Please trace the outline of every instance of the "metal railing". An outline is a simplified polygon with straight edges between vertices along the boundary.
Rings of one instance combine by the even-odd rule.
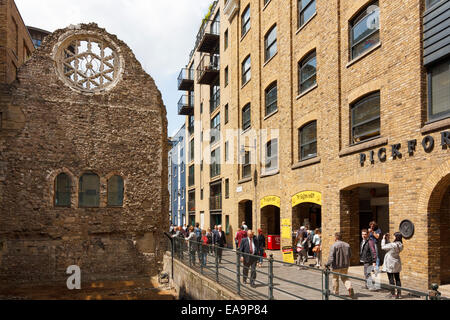
[[[190,95],[182,95],[178,103],[178,112],[180,113],[183,108],[194,108],[194,95],[192,94],[188,94]]]
[[[183,68],[180,73],[178,77],[178,86],[179,88],[183,80],[184,80],[194,81],[194,70],[189,68]]]
[[[172,257],[187,266],[244,298],[261,300],[266,299],[275,301],[275,294],[280,295],[283,300],[294,298],[304,300],[314,299],[319,300],[329,300],[333,299],[350,300],[349,296],[332,293],[330,277],[334,275],[353,280],[353,288],[360,283],[361,288],[368,284],[368,280],[363,278],[334,272],[327,268],[323,269],[305,265],[300,267],[301,272],[307,273],[305,278],[310,278],[315,274],[320,281],[314,284],[291,280],[276,273],[283,266],[294,267],[292,263],[275,260],[271,254],[267,257],[249,254],[212,244],[207,245],[193,240],[187,240],[183,237],[176,237],[166,233],[169,240]],[[428,293],[413,289],[386,284],[381,284],[377,290],[378,294],[387,293],[394,289],[401,291],[404,299],[438,300],[450,300],[440,295],[437,285],[433,285]],[[251,282],[251,272],[255,272],[256,276],[250,288],[241,281],[246,271]],[[259,261],[265,266],[257,268],[253,265]],[[282,282],[288,285],[284,287],[280,286]],[[361,290],[357,292],[367,297]],[[172,262],[172,279],[173,277],[173,260]],[[373,300],[381,300],[376,296]]]
[[[216,54],[212,55],[208,54],[204,54],[198,66],[197,67],[197,83],[203,77],[206,72],[219,72],[220,70],[220,56]]]

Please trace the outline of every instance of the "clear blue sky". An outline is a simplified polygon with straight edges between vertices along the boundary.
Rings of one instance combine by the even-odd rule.
[[[169,1],[155,0],[46,0],[39,1],[33,0],[15,0],[17,6],[26,25],[52,31],[74,24],[94,22],[128,44],[144,68],[154,79],[162,94],[167,110],[169,136],[174,135],[185,120],[185,116],[178,116],[177,103],[182,93],[177,90],[177,79],[179,72],[188,62],[189,54],[195,43],[195,39],[203,17],[207,12],[212,0],[173,0]]]

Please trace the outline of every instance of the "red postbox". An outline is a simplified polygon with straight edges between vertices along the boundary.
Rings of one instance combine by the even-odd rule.
[[[268,240],[268,244],[267,246],[268,250],[280,250],[281,248],[281,237],[277,235],[269,235],[267,236]]]

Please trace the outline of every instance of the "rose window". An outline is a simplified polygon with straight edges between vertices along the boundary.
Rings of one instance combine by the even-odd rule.
[[[102,91],[113,85],[117,80],[120,67],[120,59],[114,46],[103,40],[95,37],[88,36],[84,37],[77,37],[65,42],[60,50],[58,59],[59,71],[68,84],[73,87],[80,90],[90,92]]]

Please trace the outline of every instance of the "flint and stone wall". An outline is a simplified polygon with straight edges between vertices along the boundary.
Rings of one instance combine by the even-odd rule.
[[[66,268],[71,265],[81,266],[82,281],[119,279],[156,274],[162,267],[162,259],[165,248],[163,231],[168,228],[167,155],[167,127],[166,112],[160,93],[151,77],[145,72],[127,45],[95,24],[87,24],[56,31],[47,37],[40,48],[34,52],[32,58],[19,70],[18,79],[10,88],[10,96],[3,94],[0,107],[3,115],[0,142],[0,281],[9,283],[66,281]],[[97,93],[86,93],[70,88],[57,74],[54,50],[68,35],[85,32],[115,42],[122,60],[120,80],[109,90]],[[100,208],[78,208],[78,181],[84,172],[95,172],[100,178]],[[71,177],[71,208],[58,208],[54,206],[54,180],[62,171]],[[107,207],[107,179],[113,175],[120,175],[124,180],[124,207],[116,208]]]

